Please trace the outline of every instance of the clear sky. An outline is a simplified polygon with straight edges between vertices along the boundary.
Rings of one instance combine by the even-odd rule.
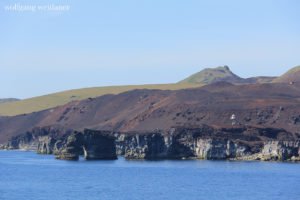
[[[300,41],[300,0],[244,0],[206,0],[99,0],[42,0],[38,1],[28,0],[0,0],[0,98],[9,97],[25,98],[70,89],[97,86],[131,84],[164,83],[176,82],[204,68],[227,65],[237,74],[243,77],[262,75],[279,75],[294,66],[300,64],[300,55],[299,51]],[[51,10],[20,10],[20,6],[40,6],[66,5],[70,8],[60,12]],[[13,6],[17,4],[19,10],[8,10],[8,6]]]

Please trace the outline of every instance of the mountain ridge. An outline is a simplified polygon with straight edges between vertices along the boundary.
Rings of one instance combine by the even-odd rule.
[[[136,89],[149,89],[172,90],[186,89],[191,88],[202,87],[202,86],[218,82],[228,82],[237,85],[270,83],[283,82],[289,83],[291,79],[285,77],[293,77],[293,80],[300,80],[300,73],[299,66],[291,69],[286,73],[279,77],[257,76],[259,77],[242,78],[232,72],[227,65],[215,68],[206,68],[176,83],[166,84],[158,84],[118,86],[97,87],[89,88],[76,89],[35,97],[14,102],[8,102],[0,104],[0,116],[12,116],[31,113],[63,105],[69,102],[87,99],[108,94],[120,94],[120,93]]]
[[[186,83],[195,84],[199,83],[204,84],[211,84],[217,82],[227,82],[235,84],[244,84],[265,83],[269,83],[278,77],[261,76],[246,78],[242,78],[232,72],[229,67],[225,65],[226,66],[220,66],[216,68],[206,68],[194,74],[179,82],[177,83]]]

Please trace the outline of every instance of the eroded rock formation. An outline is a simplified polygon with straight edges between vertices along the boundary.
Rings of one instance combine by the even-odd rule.
[[[70,160],[78,160],[80,155],[84,155],[85,160],[112,160],[117,158],[116,154],[115,137],[109,134],[111,132],[97,131],[93,130],[85,129],[83,133],[79,132],[75,132],[68,136],[66,141],[64,145],[58,150],[56,157],[57,159]]]
[[[265,143],[261,153],[262,155],[262,159],[267,160],[280,160],[282,161],[294,158],[299,157],[300,149],[300,142],[298,141],[270,141]]]
[[[74,131],[68,131],[58,137],[57,130],[51,129],[36,129],[14,138],[1,147],[5,149],[35,149],[38,153],[45,154],[55,154],[57,159],[70,160],[78,160],[81,155],[88,160],[117,159],[117,155],[121,155],[128,159],[143,159],[147,160],[164,159],[197,159],[220,160],[228,159],[233,160],[265,160],[296,161],[300,160],[300,134],[288,132],[282,129],[254,127],[227,127],[219,128],[203,125],[195,128],[178,127],[172,128],[166,132],[157,130],[152,132],[130,132],[116,133],[108,131],[101,131],[86,129],[82,132]]]
[[[115,138],[115,137],[111,135],[111,132],[98,131],[90,130],[86,129],[83,134],[83,146],[82,144],[85,159],[90,160],[101,160],[105,159],[106,160],[110,160],[117,159],[116,151]]]
[[[52,154],[54,150],[54,148],[56,141],[53,137],[49,136],[40,136],[38,139],[37,153],[44,154]]]
[[[247,146],[230,140],[210,139],[198,139],[196,145],[196,147],[195,151],[197,156],[197,158],[201,159],[216,160],[227,159],[239,157],[251,154],[250,148]]]
[[[56,157],[57,159],[66,160],[77,160],[79,159],[79,155],[83,155],[82,154],[83,136],[82,133],[77,132],[70,134],[67,138],[67,139],[65,143],[58,151]]]
[[[130,159],[163,159],[168,158],[168,150],[167,145],[169,145],[165,142],[165,138],[160,134],[158,133],[155,133],[151,134],[139,135],[129,136],[125,137],[125,141],[124,145],[125,149],[125,158]]]

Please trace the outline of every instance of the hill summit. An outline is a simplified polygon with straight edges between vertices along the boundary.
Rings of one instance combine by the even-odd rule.
[[[300,66],[297,66],[291,69],[281,76],[275,79],[273,82],[281,82],[285,83],[294,82],[300,82]]]
[[[222,66],[214,68],[207,68],[197,73],[196,73],[181,81],[178,83],[184,83],[203,84],[209,84],[217,82],[221,82],[224,81],[232,83],[242,83],[243,81],[243,79],[238,76],[231,71],[229,67],[225,65],[226,66]]]

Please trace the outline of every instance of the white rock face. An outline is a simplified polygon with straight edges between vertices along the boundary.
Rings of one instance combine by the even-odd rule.
[[[247,149],[246,147],[232,142],[233,141],[227,140],[207,139],[198,139],[196,145],[195,151],[198,158],[201,159],[222,159],[239,157],[244,156],[247,154]]]
[[[262,151],[262,156],[266,158],[269,157],[270,159],[281,160],[285,160],[294,156],[299,156],[300,152],[300,142],[298,141],[270,141],[265,143],[263,148]]]
[[[40,136],[38,139],[37,153],[44,154],[52,154],[53,152],[54,147],[56,140],[55,141],[52,137],[48,136]]]

